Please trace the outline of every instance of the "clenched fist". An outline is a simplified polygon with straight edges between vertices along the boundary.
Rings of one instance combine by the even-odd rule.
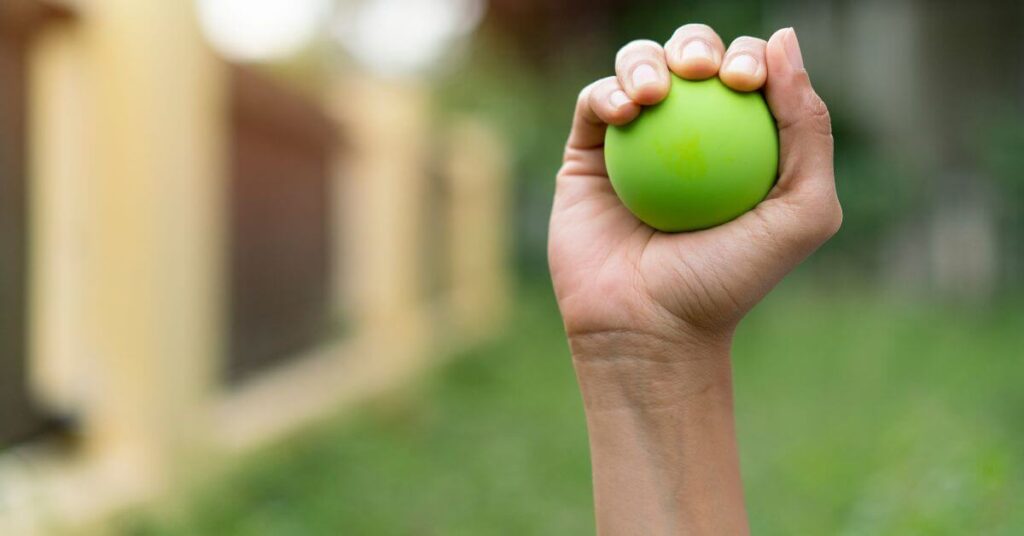
[[[838,230],[842,217],[834,181],[832,136],[827,108],[811,86],[794,30],[779,29],[768,41],[740,36],[727,49],[718,35],[706,25],[692,24],[681,27],[664,46],[651,41],[636,41],[621,49],[615,61],[616,75],[591,84],[581,92],[557,185],[550,225],[549,248],[550,269],[585,404],[591,448],[598,527],[600,534],[741,534],[748,533],[733,421],[730,351],[733,332],[741,318],[787,274]],[[693,80],[717,76],[736,91],[763,91],[777,125],[780,145],[778,181],[767,197],[751,211],[730,222],[707,230],[676,234],[660,233],[637,220],[617,198],[607,175],[603,147],[607,125],[623,125],[637,118],[643,107],[661,102],[669,93],[671,73]]]

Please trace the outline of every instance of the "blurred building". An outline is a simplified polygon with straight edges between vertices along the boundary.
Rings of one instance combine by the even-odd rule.
[[[426,83],[350,72],[328,72],[324,98],[312,98],[257,69],[232,65],[217,57],[204,41],[190,2],[4,0],[0,7],[0,534],[36,534],[58,527],[77,530],[96,526],[112,513],[183,488],[234,455],[280,438],[306,423],[395,386],[424,370],[439,350],[485,337],[499,326],[506,297],[506,159],[504,146],[489,126],[474,117],[437,117]]]

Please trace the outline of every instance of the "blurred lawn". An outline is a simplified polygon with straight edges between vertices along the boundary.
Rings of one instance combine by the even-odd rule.
[[[899,303],[871,293],[833,292],[791,283],[770,296],[740,328],[735,353],[737,400],[747,494],[755,534],[1020,534],[1024,522],[1024,323],[1024,310],[1007,307],[981,311]],[[586,438],[581,406],[551,292],[539,285],[525,290],[510,330],[502,339],[462,356],[406,392],[312,431],[284,446],[258,455],[188,501],[182,513],[133,520],[122,532],[133,535],[370,535],[593,534]]]

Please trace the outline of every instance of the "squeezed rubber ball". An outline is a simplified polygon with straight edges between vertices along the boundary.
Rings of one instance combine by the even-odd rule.
[[[626,207],[643,222],[656,229],[667,232],[698,230],[722,224],[747,212],[764,199],[776,181],[778,166],[778,135],[775,122],[763,97],[759,92],[742,93],[731,90],[716,77],[702,81],[687,81],[673,75],[671,92],[664,102],[644,109],[637,119],[622,127],[610,127],[607,132],[605,150],[608,173],[615,191]]]

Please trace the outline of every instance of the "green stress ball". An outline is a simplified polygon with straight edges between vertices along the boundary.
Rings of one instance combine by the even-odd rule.
[[[688,81],[673,75],[671,93],[662,103],[644,109],[637,119],[623,127],[610,127],[606,136],[605,154],[608,173],[615,191],[626,207],[638,218],[655,229],[667,232],[689,231],[707,228],[727,222],[750,210],[764,199],[776,180],[778,163],[778,137],[776,125],[765,100],[759,92],[743,93],[731,90],[716,77],[702,81]]]

